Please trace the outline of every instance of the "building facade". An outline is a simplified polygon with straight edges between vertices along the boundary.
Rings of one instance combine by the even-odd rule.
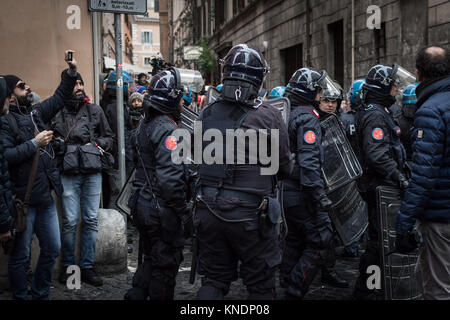
[[[391,64],[395,62],[405,67],[411,72],[415,72],[415,55],[421,47],[431,44],[450,46],[450,0],[223,0],[194,0],[196,5],[193,26],[194,42],[198,43],[203,36],[208,39],[210,48],[222,59],[232,46],[241,43],[250,43],[261,50],[272,69],[266,80],[266,87],[270,88],[286,84],[295,70],[304,66],[309,66],[319,69],[324,69],[347,90],[352,80],[364,77],[371,66],[377,63]],[[215,81],[219,83],[219,70],[215,71]]]
[[[114,17],[114,13],[101,13],[100,17],[101,23],[102,53],[104,57],[115,59],[115,40]],[[133,50],[131,24],[131,15],[121,14],[122,24],[122,52],[123,62],[128,64],[132,64],[133,58]]]
[[[138,15],[132,15],[132,28],[133,64],[143,69],[145,69],[151,72],[152,68],[150,64],[152,57],[157,55],[160,51],[160,37],[159,14],[155,10],[155,0],[147,0],[148,9],[148,13],[146,16]]]

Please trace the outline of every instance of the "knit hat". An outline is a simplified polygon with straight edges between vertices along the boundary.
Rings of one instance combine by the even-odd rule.
[[[22,80],[18,77],[14,75],[6,75],[5,77],[4,75],[5,81],[6,81],[9,92],[10,93],[14,90],[18,82]]]
[[[77,80],[81,81],[84,86],[84,82],[82,77],[79,72],[78,74],[77,72],[77,75],[76,80]]]
[[[143,86],[137,86],[137,88],[136,92],[140,93],[141,95],[143,91],[148,90]]]
[[[137,99],[141,101],[142,103],[144,99],[143,95],[138,92],[134,92],[130,97],[128,102],[129,102],[130,107],[131,105],[133,101],[133,100]]]

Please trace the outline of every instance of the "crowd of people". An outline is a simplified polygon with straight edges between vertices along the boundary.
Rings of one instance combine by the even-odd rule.
[[[197,299],[223,299],[233,281],[241,276],[252,300],[275,299],[275,271],[280,270],[279,285],[285,289],[285,299],[303,299],[320,269],[322,282],[340,288],[348,287],[350,282],[335,271],[337,232],[328,212],[333,206],[322,169],[326,160],[323,150],[323,121],[333,115],[337,117],[362,167],[362,175],[357,182],[358,192],[367,205],[368,229],[364,236],[345,247],[343,256],[359,257],[360,240],[365,243],[353,296],[357,299],[384,299],[383,288],[368,287],[368,267],[382,264],[379,212],[377,208],[377,187],[386,186],[401,190],[403,202],[397,217],[395,251],[405,255],[419,248],[417,271],[424,299],[450,299],[450,143],[447,138],[450,134],[450,51],[446,48],[431,45],[417,54],[417,78],[397,64],[372,66],[365,78],[353,82],[348,93],[323,70],[306,67],[296,71],[287,85],[274,88],[268,95],[263,86],[269,67],[260,52],[248,44],[234,46],[222,61],[222,84],[217,87],[220,97],[210,104],[182,86],[178,69],[170,66],[150,78],[142,73],[135,82],[129,73],[123,71],[125,149],[127,176],[135,169],[136,174],[128,204],[142,244],[142,258],[133,279],[133,287],[124,295],[127,300],[173,299],[177,272],[182,261],[185,237],[192,237],[196,255],[192,270],[203,277]],[[66,283],[68,266],[79,265],[83,282],[100,287],[104,282],[95,270],[94,259],[99,207],[114,208],[120,191],[118,164],[116,74],[112,69],[105,78],[100,106],[91,102],[84,89],[84,81],[77,69],[77,61],[65,59],[69,67],[61,73],[61,82],[52,97],[42,101],[20,77],[13,75],[0,76],[0,98],[3,108],[0,124],[0,239],[8,258],[8,271],[13,299],[28,299],[27,272],[30,266],[30,245],[34,235],[39,239],[40,255],[33,277],[31,291],[32,299],[48,299],[56,257],[61,254],[62,266],[58,281]],[[260,175],[262,164],[228,164],[225,145],[223,152],[216,151],[223,160],[212,164],[175,164],[171,157],[180,142],[173,133],[179,126],[183,107],[199,110],[203,130],[216,129],[225,137],[228,129],[279,129],[279,171],[274,175]],[[286,97],[291,105],[288,119],[270,105],[270,99]],[[76,230],[80,216],[82,221],[80,260],[75,262]],[[61,231],[53,196],[61,198],[62,214]],[[279,238],[279,220],[286,224],[287,234]],[[278,181],[283,181],[283,200],[277,196]]]

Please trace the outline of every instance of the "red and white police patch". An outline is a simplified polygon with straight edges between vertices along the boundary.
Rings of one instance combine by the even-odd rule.
[[[396,133],[397,136],[400,136],[401,134],[401,128],[398,126],[397,125],[394,129]]]
[[[316,136],[314,132],[310,130],[311,131],[307,131],[304,135],[304,141],[308,144],[314,144],[316,140]]]
[[[384,131],[380,128],[375,128],[372,132],[372,136],[375,140],[379,141],[383,139],[384,137]]]
[[[164,143],[165,147],[169,150],[174,150],[177,146],[177,139],[173,136],[168,136],[165,141]]]

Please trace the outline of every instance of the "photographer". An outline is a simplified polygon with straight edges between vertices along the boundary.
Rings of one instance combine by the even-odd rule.
[[[8,162],[10,175],[13,187],[13,192],[17,198],[25,202],[26,212],[26,225],[22,225],[24,231],[17,234],[15,244],[8,261],[8,270],[13,299],[28,300],[26,272],[30,255],[30,243],[34,232],[38,236],[40,248],[40,254],[37,266],[32,280],[32,299],[48,300],[52,271],[60,249],[60,236],[57,212],[50,191],[54,190],[57,196],[62,196],[62,187],[60,177],[54,158],[54,151],[52,145],[53,133],[46,125],[71,97],[77,76],[76,60],[69,61],[66,53],[66,62],[70,68],[62,72],[60,85],[52,96],[33,108],[31,112],[30,87],[16,76],[10,75],[4,77],[12,94],[12,98],[16,103],[9,106],[9,113],[1,118],[0,139],[3,143],[5,157]],[[27,207],[27,200],[29,194],[29,203]],[[34,173],[34,179],[29,179]],[[31,191],[26,187],[31,185]]]
[[[104,282],[96,273],[94,269],[94,257],[98,228],[98,212],[102,187],[102,157],[111,149],[113,141],[112,132],[104,113],[100,106],[89,103],[89,99],[84,90],[84,83],[82,77],[78,75],[71,99],[65,103],[64,107],[55,117],[52,122],[55,137],[60,142],[57,154],[58,163],[62,174],[61,178],[64,189],[62,197],[62,267],[59,278],[60,283],[66,284],[68,276],[66,272],[68,266],[75,264],[75,245],[76,231],[81,210],[82,227],[81,236],[81,249],[79,265],[81,269],[81,280],[95,286],[101,286]]]

